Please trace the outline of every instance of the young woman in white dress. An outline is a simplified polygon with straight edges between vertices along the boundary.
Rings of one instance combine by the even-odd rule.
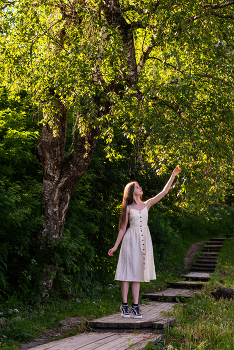
[[[134,318],[142,318],[138,303],[140,287],[140,282],[148,282],[156,278],[154,262],[152,242],[148,226],[148,211],[150,207],[162,199],[168,192],[175,178],[180,172],[178,165],[173,171],[169,180],[162,191],[154,197],[144,202],[142,200],[143,191],[137,182],[131,182],[126,185],[124,192],[119,227],[119,233],[115,245],[108,252],[109,256],[113,256],[113,254],[117,249],[122,239],[123,239],[116,271],[115,279],[121,281],[121,287],[123,303],[120,308],[122,317],[130,317],[129,312],[133,313]],[[132,282],[132,289],[133,303],[130,309],[128,307],[127,299],[129,287],[129,282]]]

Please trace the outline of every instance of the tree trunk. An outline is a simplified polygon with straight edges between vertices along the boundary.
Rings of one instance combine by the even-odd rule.
[[[222,298],[224,298],[229,299],[234,298],[234,289],[228,288],[223,286],[219,286],[219,288],[215,291],[210,293],[215,297],[216,300]]]
[[[65,159],[64,154],[66,141],[67,121],[67,108],[58,100],[56,100],[57,108],[57,113],[54,117],[54,124],[52,128],[46,121],[43,126],[42,135],[37,145],[37,156],[42,165],[44,177],[43,180],[43,187],[42,202],[45,210],[43,223],[39,238],[42,239],[41,249],[47,248],[48,243],[54,240],[60,240],[63,232],[67,210],[71,196],[76,185],[87,170],[90,164],[91,160],[100,132],[98,128],[91,125],[89,129],[84,136],[79,135],[76,141],[74,148],[69,157]],[[44,271],[44,291],[43,296],[49,295],[57,269],[56,261],[50,261],[48,267]],[[53,134],[56,129],[56,135]]]

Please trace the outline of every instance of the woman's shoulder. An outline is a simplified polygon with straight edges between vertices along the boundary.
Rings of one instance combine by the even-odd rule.
[[[127,212],[129,215],[131,208],[131,206],[129,205],[127,205]]]

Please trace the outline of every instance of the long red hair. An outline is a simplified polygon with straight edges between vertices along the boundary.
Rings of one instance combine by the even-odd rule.
[[[121,213],[120,217],[119,226],[119,230],[124,227],[126,221],[127,207],[129,205],[133,203],[134,201],[134,190],[135,184],[139,184],[135,181],[132,181],[125,186],[124,191],[122,205]],[[129,222],[127,225],[127,229],[129,226]]]

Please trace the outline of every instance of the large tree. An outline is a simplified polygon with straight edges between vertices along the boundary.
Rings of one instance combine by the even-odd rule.
[[[37,146],[37,155],[44,171],[43,190],[44,220],[39,236],[43,240],[42,249],[50,242],[61,238],[70,198],[74,188],[88,168],[98,139],[105,132],[111,144],[113,125],[121,127],[124,134],[136,143],[142,141],[152,163],[158,162],[162,170],[173,160],[181,161],[192,171],[196,170],[197,179],[205,184],[208,177],[215,183],[225,171],[231,177],[231,171],[227,171],[232,164],[233,124],[233,14],[234,0],[219,3],[190,0],[185,1],[125,0],[35,0],[7,1],[1,0],[0,4],[1,12],[1,83],[14,93],[24,89],[29,93],[33,102],[38,108],[38,120],[42,125],[42,134]],[[57,270],[56,261],[51,261],[44,278],[46,293],[50,291]],[[74,118],[74,141],[70,150],[65,152],[68,118]],[[187,191],[192,189],[188,182]]]

